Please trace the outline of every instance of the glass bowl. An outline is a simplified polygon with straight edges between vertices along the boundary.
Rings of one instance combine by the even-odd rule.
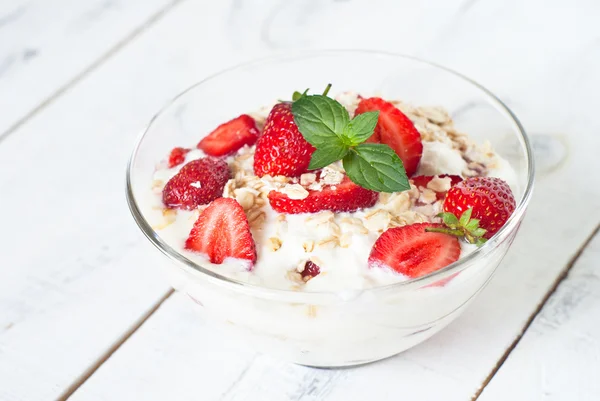
[[[135,146],[127,171],[127,198],[133,217],[144,234],[166,257],[164,262],[171,274],[173,286],[191,297],[198,305],[203,314],[251,342],[259,350],[299,364],[323,367],[345,366],[367,363],[394,355],[424,341],[454,320],[486,285],[515,238],[532,192],[534,168],[530,145],[522,126],[510,110],[495,96],[473,81],[443,67],[407,56],[369,51],[320,51],[301,53],[244,64],[213,75],[177,96],[153,118]],[[164,241],[147,220],[153,211],[147,200],[156,163],[174,147],[194,144],[213,128],[237,115],[253,111],[282,98],[289,98],[294,91],[312,87],[316,93],[330,82],[334,85],[332,94],[349,90],[368,95],[376,94],[389,99],[398,99],[417,105],[441,105],[449,111],[457,128],[479,143],[488,140],[515,170],[517,208],[503,228],[482,247],[447,267],[423,277],[390,285],[350,292],[298,292],[265,288],[234,280],[193,262]]]

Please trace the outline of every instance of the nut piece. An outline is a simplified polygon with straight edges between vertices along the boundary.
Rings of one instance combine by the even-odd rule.
[[[344,177],[342,173],[338,171],[328,167],[326,167],[322,170],[320,182],[323,184],[328,185],[337,185],[341,183]]]
[[[303,186],[308,186],[312,184],[316,181],[316,174],[312,173],[304,173],[306,174],[302,174],[300,178],[300,184]]]
[[[305,199],[310,194],[307,190],[299,184],[287,184],[279,191],[288,196],[290,199],[297,200]]]

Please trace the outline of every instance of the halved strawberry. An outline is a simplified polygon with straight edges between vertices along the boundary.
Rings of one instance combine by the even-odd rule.
[[[461,252],[460,244],[457,238],[446,234],[425,231],[426,228],[444,226],[426,222],[388,229],[380,236],[372,248],[369,258],[369,267],[389,267],[395,271],[411,278],[421,277],[440,269],[458,260]]]
[[[416,176],[411,178],[415,186],[419,187],[428,188],[429,183],[435,176]],[[443,174],[436,177],[441,178],[450,178],[451,181],[450,184],[451,187],[455,185],[463,180],[463,178],[457,175],[451,175]],[[444,191],[439,192],[434,190],[436,192],[436,196],[438,200],[442,200],[446,197],[446,192]]]
[[[180,147],[173,148],[169,156],[168,165],[169,168],[172,168],[184,162],[186,154],[192,149],[188,149]]]
[[[354,183],[346,175],[340,184],[333,186],[326,186],[322,190],[318,191],[309,190],[308,196],[303,199],[290,199],[286,194],[276,191],[271,191],[268,196],[271,207],[276,211],[280,213],[296,214],[301,213],[315,213],[324,210],[328,210],[336,212],[351,212],[359,209],[371,207],[377,202],[379,193],[364,188]]]
[[[407,174],[410,178],[416,172],[423,152],[423,147],[420,134],[410,119],[391,103],[376,97],[361,100],[354,114],[359,114],[370,111],[380,111],[378,122],[374,132],[369,141],[377,141],[378,135],[380,142],[388,145],[395,151],[403,162]]]
[[[290,102],[283,102],[275,105],[267,118],[263,132],[257,143],[254,158],[254,171],[257,176],[272,175],[270,176],[282,175],[290,177],[298,176],[306,172],[312,155],[315,149],[311,144],[307,142],[299,131],[292,114]]]
[[[244,114],[219,126],[207,136],[198,143],[197,147],[210,156],[224,156],[233,153],[245,145],[251,146],[257,141],[259,134],[255,120],[248,115]]]
[[[249,260],[253,264],[256,260],[255,244],[251,234],[248,221],[242,207],[234,198],[219,198],[214,201],[205,209],[201,212],[190,233],[185,245],[185,249],[206,254],[213,264],[222,264],[227,257]]]
[[[471,217],[479,220],[479,226],[488,231],[484,234],[484,238],[490,238],[503,226],[514,211],[516,207],[516,202],[509,185],[504,181],[498,178],[490,177],[471,177],[455,185],[448,191],[443,207],[445,212],[453,213],[458,218],[469,208],[473,209]]]
[[[163,190],[163,202],[167,208],[175,208],[187,210],[191,210],[196,208],[200,205],[206,204],[221,196],[225,185],[229,179],[230,173],[227,163],[224,160],[207,157],[200,159],[194,160],[184,165],[178,173],[168,181]]]

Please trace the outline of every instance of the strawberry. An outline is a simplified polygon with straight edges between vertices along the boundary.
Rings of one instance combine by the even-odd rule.
[[[169,156],[168,163],[168,168],[172,168],[184,162],[185,160],[185,155],[192,149],[180,148],[182,147],[177,147],[173,149],[172,150]]]
[[[290,177],[298,176],[306,172],[315,148],[305,140],[294,121],[291,109],[291,103],[283,102],[275,105],[267,118],[263,132],[257,143],[254,159],[254,171],[257,176],[272,175],[270,176],[282,175]]]
[[[179,172],[167,182],[163,190],[163,202],[169,208],[175,208],[187,210],[191,210],[196,208],[200,205],[206,204],[222,196],[224,186],[229,179],[230,174],[228,164],[224,161],[219,159],[207,158],[204,158],[192,161],[183,166]]]
[[[208,155],[213,156],[224,156],[233,153],[245,145],[252,146],[258,139],[259,133],[254,119],[248,115],[243,114],[238,117],[227,122],[219,126],[207,136],[198,143],[197,147],[203,151]]]
[[[368,259],[369,267],[389,267],[395,271],[411,278],[421,277],[440,269],[458,260],[461,252],[460,244],[457,238],[449,235],[435,232],[426,232],[426,228],[441,227],[441,224],[425,223],[418,223],[410,225],[388,229],[375,242]]]
[[[498,178],[488,177],[471,177],[453,186],[446,195],[443,207],[444,211],[453,214],[458,217],[462,215],[468,209],[472,208],[472,216],[479,221],[479,226],[487,231],[483,236],[488,239],[492,237],[506,222],[515,209],[516,205],[515,199],[509,186],[506,182]]]
[[[410,178],[416,172],[423,152],[423,147],[420,134],[415,127],[411,120],[392,104],[380,98],[374,97],[361,100],[355,112],[356,115],[371,111],[380,111],[379,118],[374,133],[368,141],[377,141],[378,137],[380,142],[388,145],[395,151],[403,162],[407,174]]]
[[[346,175],[340,184],[333,186],[326,186],[321,191],[309,190],[308,196],[303,199],[290,199],[286,194],[276,191],[271,191],[268,196],[271,207],[276,211],[280,213],[296,214],[301,213],[315,213],[324,210],[328,210],[336,212],[351,212],[363,208],[367,208],[372,206],[377,202],[379,193],[364,188],[354,183]]]
[[[311,261],[307,261],[305,265],[304,270],[300,273],[302,278],[305,282],[320,274],[320,267],[313,262]]]
[[[435,176],[416,176],[411,178],[415,186],[420,187],[427,188],[429,183]],[[447,177],[451,179],[450,185],[453,186],[462,181],[462,177],[455,175],[451,175],[444,174],[436,176],[440,178],[445,178]],[[438,200],[444,200],[445,196],[446,196],[446,192],[439,192],[435,191]]]
[[[206,254],[213,264],[222,264],[225,259],[229,257],[248,260],[253,264],[256,260],[255,244],[251,234],[248,221],[242,207],[234,198],[218,198],[202,211],[194,225],[185,244],[185,249],[196,252]]]

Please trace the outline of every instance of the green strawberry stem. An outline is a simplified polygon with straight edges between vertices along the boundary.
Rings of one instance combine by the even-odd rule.
[[[471,218],[473,210],[470,208],[463,212],[459,219],[453,214],[448,212],[440,213],[437,217],[441,217],[445,227],[431,227],[426,229],[426,232],[436,232],[454,236],[460,238],[464,238],[469,243],[480,246],[487,241],[483,236],[487,231],[479,226],[479,220]]]

